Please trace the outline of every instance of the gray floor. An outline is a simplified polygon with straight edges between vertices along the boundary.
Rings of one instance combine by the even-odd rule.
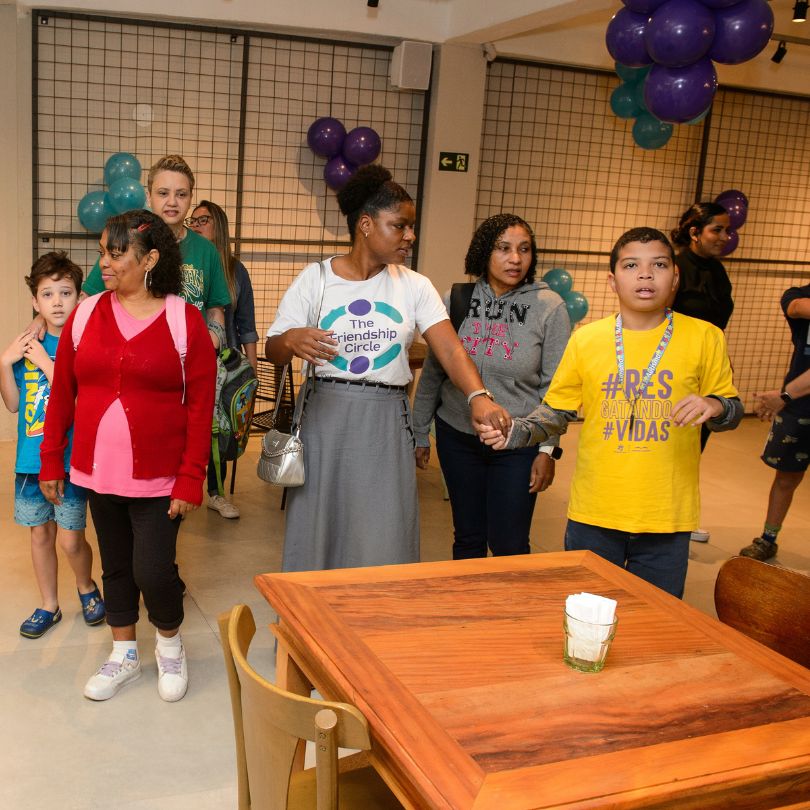
[[[235,807],[235,782],[230,711],[216,628],[216,616],[236,602],[246,602],[253,608],[259,627],[251,659],[260,672],[273,676],[272,641],[265,625],[272,620],[272,613],[252,585],[253,574],[279,569],[284,514],[279,511],[280,493],[255,478],[256,439],[240,464],[235,499],[244,517],[228,522],[206,508],[194,513],[181,532],[179,559],[188,590],[183,631],[190,660],[190,687],[187,697],[175,705],[163,703],[157,695],[152,630],[143,618],[139,627],[145,674],[107,703],[91,703],[81,695],[84,682],[106,656],[110,643],[107,629],[84,627],[69,570],[64,564],[59,576],[64,621],[37,642],[18,636],[18,626],[38,602],[30,565],[28,532],[12,523],[11,474],[0,500],[3,541],[0,574],[0,709],[1,727],[0,806],[93,810],[113,806],[127,810],[202,810]],[[768,427],[747,419],[737,431],[712,437],[704,457],[702,473],[703,525],[712,532],[709,544],[693,544],[685,600],[711,615],[713,583],[721,563],[760,531],[772,474],[757,458]],[[573,465],[578,428],[562,441],[567,453],[558,464],[558,481],[538,502],[533,529],[533,552],[561,550],[568,485]],[[424,560],[448,559],[451,542],[451,522],[434,459],[430,469],[419,474]],[[781,537],[780,564],[810,573],[808,482],[799,489]],[[12,470],[13,445],[0,442],[0,466]]]

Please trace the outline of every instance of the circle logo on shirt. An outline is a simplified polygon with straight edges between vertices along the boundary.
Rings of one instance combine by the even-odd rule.
[[[320,325],[323,330],[334,330],[338,341],[340,354],[329,362],[342,371],[360,375],[370,370],[377,370],[383,368],[396,358],[402,350],[401,343],[390,343],[399,337],[398,331],[380,323],[376,316],[380,315],[396,324],[402,324],[404,319],[397,309],[385,302],[379,301],[372,302],[365,299],[357,299],[344,306],[335,308],[322,319]]]

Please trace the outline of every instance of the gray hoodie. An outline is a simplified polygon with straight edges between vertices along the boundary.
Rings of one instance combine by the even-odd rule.
[[[484,384],[493,394],[496,401],[514,416],[526,416],[540,403],[561,358],[570,334],[570,322],[565,303],[544,281],[534,281],[496,297],[486,281],[479,279],[473,291],[468,313],[459,330],[459,337],[479,372]],[[417,446],[429,446],[429,430],[435,414],[456,430],[470,434],[474,433],[470,419],[470,410],[465,397],[450,381],[433,354],[428,352],[414,401],[413,424]],[[449,291],[444,297],[445,306],[449,309]],[[556,444],[557,439],[543,443]]]

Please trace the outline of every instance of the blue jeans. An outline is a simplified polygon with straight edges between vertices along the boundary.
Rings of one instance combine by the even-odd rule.
[[[566,529],[565,551],[588,550],[667,592],[682,599],[688,563],[690,532],[654,533],[631,533],[578,522],[569,519]]]
[[[437,453],[450,496],[454,525],[453,559],[485,557],[489,547],[494,557],[529,553],[529,532],[537,496],[528,492],[531,467],[537,455],[537,447],[505,451],[494,451],[479,441],[477,436],[457,431],[436,416],[436,439]]]

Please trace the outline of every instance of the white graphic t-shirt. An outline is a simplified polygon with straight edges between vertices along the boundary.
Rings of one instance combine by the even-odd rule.
[[[338,344],[338,356],[316,369],[316,375],[351,380],[361,379],[393,385],[405,385],[413,379],[408,363],[408,352],[416,329],[423,333],[438,322],[449,318],[438,293],[427,278],[403,266],[388,265],[387,269],[366,281],[350,281],[333,274],[330,259],[326,261],[326,281],[318,328],[333,331]],[[267,338],[313,323],[320,287],[320,268],[318,262],[307,266],[290,286],[281,301],[275,321],[267,332]]]

